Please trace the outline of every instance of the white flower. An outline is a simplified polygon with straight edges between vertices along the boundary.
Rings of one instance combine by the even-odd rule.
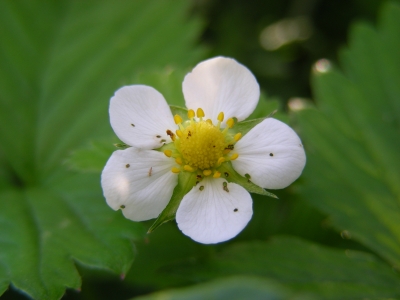
[[[176,213],[176,221],[182,232],[196,241],[207,244],[225,241],[234,237],[247,225],[252,215],[252,200],[248,191],[237,183],[228,182],[218,169],[229,161],[237,172],[262,188],[277,189],[286,187],[299,177],[305,165],[305,154],[300,140],[296,133],[284,123],[272,118],[265,119],[242,137],[240,133],[232,134],[234,127],[234,117],[239,121],[246,119],[256,107],[259,97],[259,87],[257,81],[248,69],[231,58],[217,57],[200,63],[184,78],[183,91],[188,111],[188,121],[183,121],[179,115],[174,116],[162,95],[153,88],[142,85],[125,86],[119,89],[111,99],[109,112],[112,128],[121,140],[132,147],[114,152],[104,168],[101,181],[105,197],[109,206],[116,210],[121,208],[125,217],[135,221],[146,220],[157,217],[168,204],[178,182],[178,176],[189,172],[197,174],[198,181],[183,198]],[[164,145],[163,152],[157,150]]]

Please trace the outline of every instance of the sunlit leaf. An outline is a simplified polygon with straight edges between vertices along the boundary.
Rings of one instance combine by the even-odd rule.
[[[308,156],[308,160],[303,179],[304,183],[301,193],[304,198],[323,211],[330,215],[333,225],[340,230],[346,230],[347,238],[354,238],[376,252],[394,266],[400,267],[400,162],[399,158],[400,148],[399,132],[400,128],[400,75],[398,67],[400,45],[396,37],[400,37],[400,6],[390,4],[385,6],[380,24],[377,30],[360,23],[352,29],[349,49],[343,52],[342,63],[345,74],[334,69],[314,73],[313,84],[318,110],[308,109],[299,112],[299,123]]]

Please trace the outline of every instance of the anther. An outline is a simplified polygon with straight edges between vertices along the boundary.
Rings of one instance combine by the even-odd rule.
[[[229,118],[226,122],[228,128],[232,128],[234,126],[234,122],[233,118]]]
[[[212,120],[210,119],[208,119],[205,121],[211,125],[213,125]]]
[[[190,109],[188,112],[188,114],[187,114],[189,119],[191,119],[195,117],[195,113],[194,110]]]
[[[240,133],[235,134],[234,139],[236,142],[240,140],[242,136],[243,135],[239,132]]]
[[[171,157],[172,155],[172,151],[170,150],[164,150],[164,152],[163,152],[167,157]]]
[[[176,167],[173,167],[171,170],[172,172],[176,174],[180,172],[180,169]]]
[[[203,118],[205,115],[203,109],[199,108],[197,110],[197,117],[199,118]]]
[[[180,138],[182,138],[183,134],[181,130],[177,129],[179,130],[176,130],[176,135]]]
[[[218,166],[222,164],[224,161],[225,163],[225,158],[224,157],[220,157],[218,160],[217,164]]]
[[[221,174],[219,171],[215,171],[214,176],[213,174],[213,178],[218,178],[222,175]]]
[[[180,165],[182,165],[182,163],[183,163],[181,158],[179,157],[178,156],[175,160],[176,163]]]
[[[235,153],[231,155],[230,160],[236,160],[238,157],[239,156],[238,153]]]
[[[177,115],[175,115],[174,118],[175,125],[176,124],[178,125],[181,124],[183,120],[182,120],[181,116]]]
[[[217,118],[219,122],[222,122],[224,119],[224,113],[222,112],[220,112]]]
[[[172,141],[175,141],[175,135],[172,131],[168,129],[166,132],[168,136],[169,135]]]
[[[211,175],[212,171],[210,170],[204,170],[203,173],[206,177],[207,176]]]
[[[185,165],[184,168],[184,170],[190,172],[194,172],[195,170],[195,169],[188,165]]]

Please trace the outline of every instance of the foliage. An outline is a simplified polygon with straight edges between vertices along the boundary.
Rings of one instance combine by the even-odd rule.
[[[399,131],[400,127],[400,75],[399,64],[400,8],[396,5],[386,5],[377,31],[365,24],[357,24],[351,31],[350,47],[341,53],[342,64],[344,68],[344,74],[335,69],[315,73],[313,81],[314,90],[319,110],[310,109],[299,112],[300,128],[309,152],[308,164],[304,176],[305,183],[301,194],[314,205],[329,214],[333,225],[340,230],[346,230],[347,235],[361,242],[381,256],[390,264],[399,269],[400,263],[400,229],[398,221],[400,217],[400,192],[398,183],[400,182],[400,163],[398,156],[400,149]]]
[[[350,31],[348,47],[339,53],[339,67],[321,61],[314,66],[311,82],[316,106],[285,114],[277,99],[264,96],[250,119],[264,118],[277,109],[276,117],[286,122],[292,121],[302,137],[307,155],[307,164],[303,176],[285,191],[276,191],[279,200],[254,194],[254,216],[244,231],[234,240],[218,245],[199,245],[181,234],[172,221],[147,236],[145,232],[153,222],[137,223],[126,220],[107,206],[101,194],[99,174],[118,141],[112,133],[107,116],[108,101],[116,89],[125,84],[145,84],[153,86],[165,96],[173,111],[180,111],[184,104],[181,86],[185,74],[204,57],[204,47],[195,44],[199,39],[203,25],[196,16],[187,17],[191,3],[183,0],[175,1],[17,1],[0,1],[0,127],[0,244],[0,295],[11,285],[34,299],[60,299],[67,288],[81,290],[81,273],[85,279],[81,293],[69,292],[64,299],[109,299],[99,282],[115,280],[131,296],[148,294],[136,299],[245,299],[373,299],[400,298],[400,185],[399,137],[400,127],[400,6],[392,3],[383,7],[376,28],[364,22],[355,23]],[[290,79],[274,77],[271,60],[277,59],[278,71],[294,57],[301,55],[300,44],[263,55],[253,45],[242,41],[256,40],[255,24],[241,17],[243,2],[232,1],[233,5],[218,13],[223,17],[211,21],[205,36],[208,41],[218,37],[212,53],[234,56],[257,74],[262,86],[296,96],[306,90],[305,78],[290,78],[294,87],[283,83]],[[333,48],[325,52],[320,30],[308,44],[308,54],[333,56]],[[172,219],[182,191],[177,191],[176,200],[154,224],[153,229],[164,221]],[[284,4],[269,7],[276,15],[268,15],[257,6],[257,15],[263,15],[271,22],[280,15],[278,11]],[[383,1],[374,1],[363,7],[373,21],[372,12]],[[256,120],[237,124],[243,132]],[[122,299],[121,291],[113,289],[113,298]],[[346,2],[353,11],[358,4]],[[210,37],[210,30],[221,30],[215,35]],[[122,283],[118,277],[127,275]]]
[[[131,266],[134,256],[132,240],[142,238],[145,232],[141,224],[130,222],[108,208],[102,197],[98,174],[77,174],[69,170],[61,163],[72,150],[97,137],[109,136],[111,132],[107,118],[108,100],[118,86],[130,83],[129,78],[134,70],[149,68],[161,68],[168,64],[185,65],[196,62],[203,53],[201,48],[192,48],[201,27],[198,19],[186,20],[188,5],[185,1],[166,2],[160,1],[108,2],[103,1],[0,1],[0,38],[2,42],[0,53],[0,124],[3,129],[0,135],[0,165],[1,169],[0,188],[0,226],[2,234],[0,241],[0,293],[4,292],[9,283],[36,299],[57,299],[63,295],[65,287],[80,289],[81,279],[74,265],[76,263],[98,268],[108,269],[124,275]],[[88,158],[94,161],[103,157],[99,151],[98,158],[81,152],[82,160],[89,166]]]

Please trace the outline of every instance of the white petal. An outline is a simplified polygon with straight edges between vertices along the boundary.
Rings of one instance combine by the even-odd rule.
[[[264,188],[277,189],[283,188],[289,185],[300,176],[305,165],[306,159],[304,150],[300,139],[294,131],[289,126],[282,122],[272,118],[268,118],[253,128],[240,140],[235,144],[235,150],[240,156],[232,162],[234,169],[243,176],[247,173],[251,176],[251,181]]]
[[[234,116],[239,120],[243,120],[249,116],[255,108],[258,102],[260,93],[258,84],[252,73],[245,67],[232,59],[223,57],[217,57],[201,62],[195,67],[191,73],[187,74],[183,82],[183,91],[187,108],[196,110],[201,107],[205,113],[205,117],[216,121],[219,113],[224,111],[225,120]]]
[[[130,86],[125,86],[116,91],[115,95],[111,98],[109,110],[111,125],[116,134],[124,143],[138,148],[153,149],[161,147],[164,142],[171,142],[170,138],[166,133],[167,129],[174,131],[178,128],[174,122],[172,114],[168,105],[164,98],[158,91],[151,87],[142,85],[134,85]]]
[[[247,224],[251,218],[252,214],[252,200],[250,194],[242,187],[234,183],[228,183],[225,191],[223,184],[226,180],[222,179],[206,178],[195,186],[189,193],[185,195],[176,213],[176,220],[181,231],[186,235],[198,242],[206,244],[210,244],[222,242],[230,239],[236,236]],[[199,188],[203,186],[203,191]]]
[[[122,209],[123,213],[125,217],[134,221],[142,221],[157,217],[166,206],[172,196],[173,190],[177,183],[177,175],[171,172],[171,167],[175,165],[174,160],[165,156],[164,154],[153,150],[145,150],[132,147],[124,150],[118,150],[114,152],[108,161],[102,173],[101,180],[104,195],[109,206],[115,210]]]

